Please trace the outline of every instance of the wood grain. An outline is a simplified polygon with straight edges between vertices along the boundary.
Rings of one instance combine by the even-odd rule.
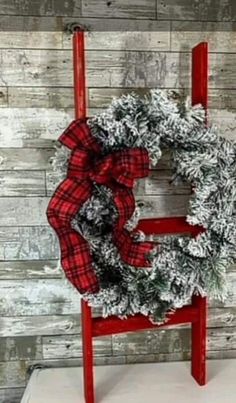
[[[197,0],[193,2],[189,2],[188,0],[157,0],[157,18],[159,19],[191,21],[193,20],[202,21],[235,21],[236,17],[236,11],[235,4],[233,0],[225,0],[224,2],[212,0],[206,1]]]
[[[0,200],[0,209],[5,212],[0,218],[0,226],[22,226],[47,225],[48,223],[45,212],[49,201],[46,197],[24,197],[20,198],[16,197],[2,197]]]
[[[5,403],[19,403],[19,402],[22,397],[24,390],[24,388],[18,388],[12,387],[14,388],[7,388],[1,389],[0,387],[0,401],[4,402]]]
[[[0,190],[1,196],[23,196],[21,197],[28,196],[46,196],[45,181],[45,171],[0,171]]]
[[[34,0],[33,4],[30,0],[21,0],[17,1],[11,0],[3,0],[1,3],[0,13],[5,15],[34,16],[46,16],[67,15],[71,15],[76,16],[80,15],[80,0],[72,1],[74,0],[69,0],[66,2],[56,2],[58,1],[53,2],[46,0],[40,1],[42,0]]]
[[[26,366],[24,361],[18,361],[14,362],[7,361],[9,362],[0,362],[0,388],[22,387],[24,387],[26,382]]]
[[[174,88],[189,87],[190,83],[190,55],[189,51],[180,53],[176,52],[148,52],[126,51],[92,50],[88,52],[88,87],[129,87],[141,88],[149,87]],[[72,86],[72,63],[70,50],[53,50],[37,49],[33,50],[3,49],[0,52],[1,61],[0,78],[0,86],[23,86],[40,87],[44,86],[49,87],[61,86],[65,87]],[[210,72],[210,81],[209,83],[211,88],[228,88],[235,89],[234,83],[235,79],[235,69],[234,69],[236,54],[232,53],[216,53],[211,55]]]
[[[37,259],[42,260],[57,259],[59,256],[58,242],[56,238],[55,234],[51,228],[47,226],[11,227],[5,227],[0,227],[0,259],[9,261],[10,260],[24,261]]]
[[[74,106],[73,89],[72,87],[29,87],[8,87],[8,101],[9,107],[14,108],[44,108],[51,109],[49,108],[58,109],[73,109]]]
[[[23,260],[17,261],[0,261],[0,280],[12,280],[35,279],[62,278],[62,273],[59,260],[55,259],[56,260],[37,260],[21,261]]]
[[[55,149],[50,148],[38,149],[33,149],[29,150],[24,148],[2,148],[0,151],[0,171],[16,170],[17,171],[36,170],[40,170],[51,169],[51,157],[55,154]]]
[[[2,338],[0,346],[0,362],[9,361],[14,361],[30,359],[42,359],[42,348],[41,337],[31,336],[28,337],[22,336],[18,337],[8,338]]]
[[[140,217],[143,218],[153,217],[174,216],[181,216],[186,215],[189,197],[188,195],[177,195],[179,196],[171,195],[165,196],[154,196],[156,197],[148,196],[144,196],[141,198],[137,197],[137,203],[141,208],[141,213]]]
[[[151,171],[147,179],[137,181],[137,185],[136,192],[135,192],[137,196],[142,195],[189,195],[191,194],[191,186],[187,183],[175,183],[174,181],[173,172],[169,170],[158,170],[154,171]],[[159,163],[156,167],[158,168]]]
[[[0,87],[0,107],[4,107],[8,105],[8,90],[7,88],[3,86],[4,87]]]
[[[89,31],[86,35],[86,49],[91,50],[123,50],[130,51],[128,50],[143,51],[159,51],[163,50],[166,51],[170,50],[170,31],[165,23],[163,27],[159,27],[159,30],[153,31],[148,30],[146,31],[142,30],[132,31],[124,31],[119,30],[118,32],[114,30],[110,31],[105,30],[102,32],[94,31]],[[72,49],[72,39],[71,34],[64,33],[63,38],[63,49]]]
[[[72,87],[8,87],[8,104],[10,107],[31,108],[54,108],[59,109],[72,110],[74,104]],[[149,89],[147,88],[96,88],[90,87],[88,90],[89,98],[88,100],[90,108],[95,109],[106,108],[110,103],[113,97],[119,97],[124,94],[128,94],[134,92],[142,96],[148,93]],[[226,89],[210,89],[209,94],[209,108],[211,109],[230,110],[236,110],[236,89]],[[190,95],[190,90],[186,87],[183,92],[187,95]],[[3,106],[7,106],[6,102]]]
[[[1,48],[12,49],[21,48],[25,49],[29,48],[50,49],[58,49],[62,48],[62,32],[58,31],[52,32],[54,31],[46,31],[48,32],[42,31],[17,31],[17,35],[10,35],[9,31],[5,31],[1,30],[0,33],[0,40]]]
[[[96,0],[82,0],[82,17],[98,17],[105,18],[103,17],[123,18],[127,18],[144,19],[142,18],[151,19],[156,19],[156,0],[148,0],[150,1],[142,0],[137,0],[134,4],[128,0],[116,0],[118,1],[110,0],[112,1],[101,0],[98,4]]]
[[[82,357],[82,340],[79,334],[75,335],[67,336],[66,339],[62,336],[42,337],[43,354],[43,358],[46,359],[75,358]],[[94,351],[96,356],[107,356],[112,355],[112,342],[111,337],[99,337],[94,340]]]
[[[0,337],[31,336],[35,336],[59,334],[73,334],[80,333],[80,321],[78,315],[58,315],[50,316],[45,315],[41,316],[30,316],[10,317],[6,317],[2,318],[0,326]]]
[[[209,50],[212,52],[232,53],[232,49],[235,49],[236,43],[236,32],[232,28],[232,24],[223,23],[205,22],[173,21],[171,27],[171,51],[182,51],[191,50],[192,47],[196,46],[199,42],[206,41],[208,42]]]
[[[75,314],[80,312],[80,302],[81,298],[79,293],[62,275],[63,279],[43,279],[10,280],[2,280],[0,284],[0,316],[10,316],[15,317],[19,316],[54,315],[60,315]]]
[[[73,114],[66,111],[53,109],[39,108],[27,108],[23,109],[19,108],[5,108],[1,110],[0,124],[0,143],[2,148],[17,147],[36,147],[41,148],[43,147],[50,148],[70,122]]]

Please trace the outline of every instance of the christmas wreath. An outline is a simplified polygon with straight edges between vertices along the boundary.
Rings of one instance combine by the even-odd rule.
[[[236,261],[235,241],[236,237],[236,151],[235,144],[219,136],[215,127],[205,125],[205,112],[201,105],[192,106],[177,93],[153,90],[144,98],[133,93],[114,100],[106,111],[88,119],[74,120],[59,138],[61,145],[57,150],[53,159],[53,168],[63,181],[57,188],[49,203],[47,213],[48,221],[58,234],[61,250],[61,263],[67,277],[92,306],[102,306],[104,316],[113,315],[125,317],[139,312],[150,317],[155,323],[164,321],[167,313],[188,303],[192,294],[199,294],[222,300],[227,296],[226,267]],[[192,194],[186,219],[189,224],[201,226],[203,230],[196,237],[186,236],[160,236],[155,243],[136,230],[140,209],[136,206],[132,191],[134,180],[147,176],[150,164],[156,165],[162,156],[163,150],[170,150],[175,178],[192,184]]]

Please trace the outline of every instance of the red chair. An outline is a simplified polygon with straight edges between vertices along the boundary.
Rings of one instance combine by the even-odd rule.
[[[85,399],[86,403],[94,403],[93,351],[93,338],[95,337],[154,328],[164,328],[165,324],[159,325],[155,325],[151,323],[148,317],[138,314],[122,320],[115,316],[105,318],[99,317],[93,318],[91,309],[86,302],[82,300],[82,328],[83,350],[84,390]],[[187,323],[191,323],[192,337],[191,364],[191,373],[199,385],[206,385],[206,327],[207,299],[200,296],[193,296],[191,304],[177,310],[170,317],[167,326]],[[192,105],[200,103],[207,109],[208,87],[208,43],[201,43],[192,50]],[[74,70],[75,110],[76,118],[82,118],[86,116],[86,97],[85,74],[85,61],[84,32],[74,32],[73,40]],[[185,221],[185,217],[177,217],[175,218],[149,219],[141,220],[138,226],[138,228],[148,234],[162,234],[189,233],[195,236],[201,232],[201,227],[191,226]]]

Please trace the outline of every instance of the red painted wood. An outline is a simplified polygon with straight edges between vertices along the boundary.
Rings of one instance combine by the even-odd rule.
[[[73,34],[73,59],[74,81],[74,94],[75,110],[75,114],[76,118],[86,118],[86,88],[85,65],[85,43],[84,32],[78,31]]]
[[[84,385],[84,395],[86,403],[94,403],[94,385],[93,362],[93,350],[92,327],[93,325],[91,308],[88,305],[83,299],[81,305],[82,330],[82,337],[83,359],[83,363]]]
[[[164,324],[153,324],[146,316],[139,314],[130,317],[126,320],[120,319],[115,316],[111,316],[107,318],[93,318],[93,328],[92,333],[94,337],[127,332],[133,332],[138,330],[142,330],[156,328],[160,328],[166,326],[195,322],[198,320],[198,309],[191,306],[187,306],[178,310],[173,314],[168,315],[168,321]]]
[[[191,356],[192,354],[191,365],[191,371],[192,375],[198,383],[201,386],[205,385],[207,381],[206,376],[206,347],[207,325],[206,321],[207,317],[207,298],[199,296],[192,296],[192,306],[196,308],[198,312],[199,316],[197,321],[192,324],[192,349]]]
[[[92,327],[93,324],[92,319],[92,314],[91,309],[86,302],[82,300],[81,304],[82,336],[83,358],[84,389],[85,403],[94,403],[94,385],[93,362],[93,350]],[[74,33],[73,38],[73,56],[74,78],[74,90],[75,112],[75,118],[86,118],[86,93],[85,70],[85,43],[84,32],[79,31]]]
[[[167,324],[157,325],[153,325],[148,318],[140,314],[122,320],[116,317],[102,318],[92,318],[92,314],[91,309],[86,302],[82,300],[82,328],[83,350],[84,380],[84,390],[86,403],[94,403],[93,351],[92,338],[99,336],[125,332],[156,328],[183,323],[192,323],[192,375],[201,386],[206,382],[205,360],[206,354],[206,298],[202,298],[198,296],[194,296],[192,300],[192,305],[180,309],[171,315]],[[86,94],[85,71],[85,57],[84,32],[75,32],[73,38],[74,72],[74,82],[75,112],[76,118],[82,118],[86,117]],[[207,44],[203,43],[193,49],[192,58],[192,104],[202,103],[205,108],[207,107]],[[185,217],[175,217],[173,218],[149,219],[139,221],[138,229],[143,230],[146,234],[189,233],[195,236],[203,229],[198,226],[191,226],[186,222]]]
[[[202,42],[193,48],[192,53],[192,104],[195,105],[200,103],[207,111],[208,103],[208,42]]]
[[[207,299],[200,296],[193,296],[192,301],[192,306],[196,308],[199,313],[199,317],[198,321],[192,324],[192,352],[191,371],[192,375],[199,384],[200,385],[205,385],[207,380],[206,379],[206,348],[207,326],[206,319],[207,321]],[[201,103],[204,107],[207,112],[208,98],[208,44],[205,41],[194,48],[192,52],[192,103],[193,105]],[[207,115],[206,117],[206,124],[207,122]]]
[[[201,232],[202,232],[202,227],[198,226],[192,226],[186,222],[186,217],[172,217],[170,218],[147,219],[140,220],[138,224],[137,229],[142,231],[146,234],[169,234],[188,233],[194,236]]]

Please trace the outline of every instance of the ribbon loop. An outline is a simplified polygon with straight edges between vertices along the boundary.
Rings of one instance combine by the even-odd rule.
[[[134,180],[148,175],[149,169],[149,160],[146,149],[136,148],[123,150],[104,156],[100,145],[92,134],[85,120],[74,120],[59,138],[60,142],[72,150],[68,166],[67,178],[59,185],[49,203],[47,211],[48,221],[57,233],[61,249],[61,263],[67,277],[81,293],[87,292],[94,293],[99,290],[99,281],[93,267],[93,262],[88,242],[76,231],[71,227],[71,222],[85,201],[92,196],[93,182],[106,185],[112,190],[114,197],[114,202],[118,211],[118,219],[113,231],[113,241],[119,250],[122,260],[128,264],[138,267],[146,267],[150,266],[147,256],[153,247],[152,242],[135,242],[124,227],[126,223],[133,213],[135,208],[135,202],[132,190]]]

